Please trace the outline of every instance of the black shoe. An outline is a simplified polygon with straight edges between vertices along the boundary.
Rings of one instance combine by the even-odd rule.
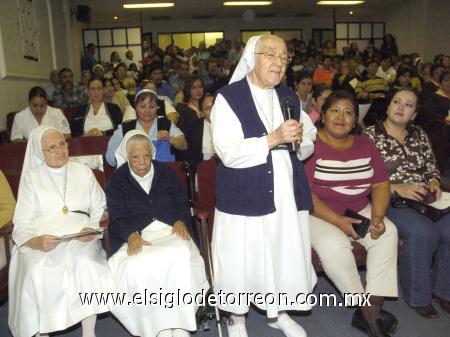
[[[438,296],[433,294],[433,299],[437,299],[440,306],[445,313],[450,315],[450,301],[444,299],[439,297]]]
[[[437,320],[441,318],[439,314],[435,309],[431,303],[425,306],[414,308],[416,309],[416,313],[425,318],[431,320]]]
[[[380,317],[382,321],[383,328],[389,333],[394,333],[398,330],[399,323],[398,319],[391,313],[385,310],[381,309],[380,312]]]
[[[389,333],[385,331],[381,318],[377,319],[376,321],[370,322],[365,319],[361,311],[358,308],[353,316],[351,325],[356,328],[368,334],[369,337],[391,337]]]

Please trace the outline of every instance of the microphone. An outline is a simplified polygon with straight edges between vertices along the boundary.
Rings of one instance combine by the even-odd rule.
[[[286,121],[292,119],[294,119],[293,114],[294,116],[294,108],[293,99],[289,96],[285,96],[281,101],[281,106],[284,120]],[[289,149],[289,152],[296,152],[296,146],[295,142],[292,142],[287,144]]]

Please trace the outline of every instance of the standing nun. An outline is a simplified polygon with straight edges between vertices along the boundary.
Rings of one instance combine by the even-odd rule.
[[[213,260],[215,269],[215,290],[226,294],[253,293],[248,302],[220,303],[220,308],[232,313],[228,331],[230,337],[247,337],[245,325],[245,315],[249,310],[250,302],[267,312],[268,322],[271,327],[282,330],[287,337],[306,337],[305,330],[286,314],[286,310],[310,310],[308,303],[295,303],[297,293],[311,293],[317,280],[311,261],[311,250],[308,218],[312,203],[309,187],[301,161],[313,153],[316,130],[306,114],[300,111],[299,99],[292,90],[280,84],[290,59],[284,41],[276,36],[259,36],[250,38],[229,85],[220,90],[216,98],[212,113],[213,142],[218,155],[223,162],[217,167],[216,194],[216,209],[212,245]],[[291,97],[294,107],[294,118],[284,122],[280,101],[286,97]],[[290,153],[285,143],[297,142],[297,151]],[[266,296],[267,302],[253,295],[257,293]]]
[[[12,236],[15,243],[13,250],[9,273],[9,313],[8,322],[13,337],[47,336],[51,332],[63,330],[81,321],[83,330],[83,337],[95,337],[96,315],[110,310],[107,305],[92,301],[90,305],[81,302],[83,294],[104,293],[111,291],[113,282],[107,263],[105,254],[98,239],[91,235],[67,241],[60,240],[58,236],[99,229],[99,222],[105,207],[105,196],[91,169],[84,165],[69,160],[67,143],[63,135],[55,128],[48,126],[39,126],[31,131],[26,151],[19,189],[18,199],[13,221],[14,229]]]

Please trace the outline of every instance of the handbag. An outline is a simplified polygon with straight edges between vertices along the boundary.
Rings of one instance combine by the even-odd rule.
[[[431,221],[436,222],[446,215],[450,213],[450,206],[444,209],[438,209],[425,203],[414,200],[407,198],[401,197],[397,192],[393,192],[395,193],[391,199],[391,207],[396,208],[411,208],[418,212],[418,213],[428,217]]]

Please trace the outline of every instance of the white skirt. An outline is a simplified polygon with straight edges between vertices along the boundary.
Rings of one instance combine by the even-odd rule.
[[[82,305],[79,294],[101,293],[111,291],[113,282],[107,263],[106,256],[98,239],[85,243],[74,240],[61,243],[54,249],[47,253],[27,248],[22,254],[14,245],[9,274],[9,314],[8,321],[11,332],[14,337],[27,337],[34,336],[37,332],[46,333],[65,329],[92,315],[109,311],[107,303],[101,304],[94,302],[89,305]]]
[[[222,298],[228,297],[228,303],[219,303],[221,309],[237,314],[243,314],[247,312],[249,302],[266,311],[269,318],[276,318],[281,310],[308,310],[312,307],[306,303],[295,302],[297,295],[311,293],[316,282],[317,278],[311,262],[311,249],[309,229],[309,211],[297,211],[294,195],[292,173],[292,165],[287,151],[272,151],[274,179],[274,197],[276,212],[264,216],[254,217],[234,215],[221,212],[216,209],[212,245],[213,262],[215,274],[215,293],[220,296],[220,292],[226,294]],[[254,294],[267,295],[267,300],[260,301]],[[240,301],[234,301],[238,296],[242,297]]]
[[[151,242],[151,246],[143,246],[142,252],[133,256],[128,256],[126,242],[108,261],[115,280],[115,292],[126,294],[123,305],[111,305],[110,310],[119,321],[125,326],[129,333],[136,336],[153,337],[163,330],[177,328],[192,331],[196,330],[196,321],[195,314],[197,310],[195,303],[184,304],[177,302],[177,295],[182,294],[194,294],[205,292],[210,288],[206,278],[204,262],[192,240],[182,240],[172,233],[172,227],[155,220],[142,231],[142,238]]]

